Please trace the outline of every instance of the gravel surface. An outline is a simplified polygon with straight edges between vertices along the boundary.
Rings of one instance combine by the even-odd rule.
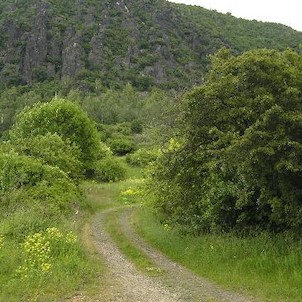
[[[103,222],[105,215],[110,211],[106,211],[101,214],[97,215],[94,221],[93,228],[93,232],[97,248],[105,260],[110,271],[110,275],[105,278],[110,277],[111,288],[106,300],[101,299],[100,301],[113,301],[138,302],[159,301],[166,302],[179,301],[179,293],[170,291],[167,287],[153,277],[146,276],[139,272],[131,262],[127,260],[112,241],[109,235],[104,231]]]
[[[93,240],[107,267],[108,271],[104,277],[106,281],[106,287],[100,296],[90,299],[79,295],[70,300],[73,302],[88,301],[137,302],[168,302],[172,301],[195,302],[199,301],[202,302],[254,302],[255,300],[246,297],[242,295],[220,289],[219,287],[196,275],[182,266],[174,262],[152,247],[136,234],[130,222],[130,218],[133,208],[126,207],[120,212],[119,220],[121,229],[134,245],[143,251],[149,257],[156,267],[158,267],[164,272],[158,276],[148,276],[137,270],[134,265],[124,256],[111,239],[109,235],[104,229],[104,220],[107,214],[116,209],[110,209],[96,215],[92,225],[92,234]]]
[[[120,222],[123,230],[130,240],[146,254],[150,257],[155,264],[167,273],[163,276],[164,281],[173,291],[178,293],[179,299],[174,301],[218,301],[247,302],[256,301],[242,295],[228,291],[225,291],[205,279],[198,276],[184,267],[172,261],[157,250],[153,248],[134,232],[133,228],[129,222],[133,208],[127,208],[120,216]]]

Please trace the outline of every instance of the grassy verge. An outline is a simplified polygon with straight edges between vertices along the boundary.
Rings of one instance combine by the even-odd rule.
[[[7,211],[7,215],[0,223],[0,301],[31,301],[62,301],[71,297],[77,292],[82,292],[91,290],[103,268],[100,262],[82,240],[84,227],[91,214],[87,209],[91,207],[83,200],[79,201],[75,200],[67,214],[61,212],[56,208],[52,208],[50,203],[21,202],[13,204],[11,200],[10,204],[14,206],[13,211],[2,202],[1,212]]]
[[[207,235],[199,237],[185,236],[181,236],[175,231],[170,229],[168,225],[162,226],[154,216],[149,209],[144,208],[137,212],[136,221],[137,231],[149,242],[155,247],[161,250],[172,259],[182,264],[198,274],[215,282],[226,288],[245,292],[264,301],[289,301],[296,302],[301,301],[302,293],[302,243],[293,241],[281,236],[271,237],[266,234],[256,237],[244,238],[240,238],[230,235]]]
[[[60,224],[59,226],[53,227],[26,235],[22,241],[17,243],[14,239],[4,238],[0,252],[0,301],[38,301],[48,302],[66,299],[71,296],[76,292],[81,292],[89,290],[97,275],[101,271],[102,267],[91,254],[87,252],[80,239],[81,233],[77,233],[77,228],[72,231],[65,231],[70,229],[68,225]]]

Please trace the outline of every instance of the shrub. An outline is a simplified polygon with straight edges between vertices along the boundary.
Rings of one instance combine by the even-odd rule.
[[[135,150],[135,146],[133,142],[130,139],[121,137],[113,140],[109,143],[110,148],[115,155],[119,156],[123,156],[134,151]]]
[[[0,154],[0,194],[4,194],[8,192],[13,191],[20,188],[27,187],[32,187],[43,181],[44,182],[51,186],[54,182],[62,180],[70,182],[67,175],[61,170],[57,167],[50,166],[44,165],[39,161],[24,155],[18,155],[14,153],[7,154]]]
[[[302,105],[301,100],[302,88],[302,56],[290,50],[282,52],[274,50],[259,49],[249,51],[239,56],[234,56],[227,50],[222,50],[211,59],[213,63],[206,80],[201,87],[197,87],[183,98],[180,137],[183,143],[174,150],[166,150],[156,165],[150,176],[149,187],[153,194],[155,205],[166,218],[178,225],[186,226],[193,231],[198,232],[217,230],[228,231],[252,232],[256,230],[268,230],[273,232],[294,231],[301,235],[302,217],[302,208],[301,204],[302,194],[301,184],[302,178]]]
[[[160,153],[160,151],[158,150],[152,150],[140,149],[131,154],[127,154],[126,157],[126,162],[131,165],[133,166],[137,166],[142,167],[147,165],[150,163],[155,161],[158,157]]]
[[[95,171],[95,176],[96,180],[103,182],[108,182],[117,181],[123,179],[125,176],[125,170],[121,164],[113,157],[107,157],[97,162],[97,163]]]
[[[93,170],[96,160],[99,141],[99,136],[94,122],[83,112],[79,106],[69,101],[62,99],[55,99],[48,103],[37,103],[31,108],[26,108],[18,115],[16,124],[14,126],[10,134],[12,140],[27,139],[40,135],[45,135],[48,133],[57,134],[62,137],[63,140],[76,145],[80,151],[80,159],[83,164],[84,169],[89,175],[89,171]]]
[[[75,214],[75,208],[77,208],[78,200],[79,199],[78,192],[74,191],[65,192],[59,191],[63,188],[56,186],[52,187],[42,186],[44,187],[26,189],[8,193],[2,200],[2,204],[0,208],[0,216],[1,218],[0,231],[8,237],[14,240],[19,241],[23,239],[25,234],[33,233],[50,226],[54,224],[63,224]],[[30,197],[33,193],[35,194],[34,198]]]
[[[74,214],[76,208],[80,207],[81,195],[78,188],[68,177],[63,171],[56,167],[46,165],[35,159],[22,155],[12,154],[0,154],[0,196],[1,200],[0,207],[1,233],[8,235],[12,238],[16,239],[21,237],[28,232],[34,232],[50,225],[54,222],[57,223],[64,220],[68,216]]]
[[[130,137],[131,135],[131,125],[129,122],[125,122],[111,125],[113,124],[108,125],[104,124],[99,124],[98,127],[99,132],[100,130],[102,140],[106,142],[107,141],[111,139],[114,139],[122,137]]]
[[[21,139],[17,141],[14,141],[14,149],[19,153],[32,157],[39,159],[44,163],[52,166],[56,166],[63,171],[68,174],[68,176],[74,179],[80,179],[82,172],[82,164],[80,161],[80,156],[81,156],[79,148],[73,143],[71,143],[69,139],[63,140],[62,137],[57,134],[48,133],[45,135],[38,135],[34,137],[30,137],[26,139]]]
[[[138,134],[142,133],[143,129],[143,126],[141,121],[137,120],[133,120],[131,123],[131,129],[132,133],[137,134]]]
[[[111,151],[110,147],[108,147],[105,143],[101,142],[100,141],[98,150],[97,155],[97,159],[100,160],[106,157],[109,157],[113,155],[112,151]]]

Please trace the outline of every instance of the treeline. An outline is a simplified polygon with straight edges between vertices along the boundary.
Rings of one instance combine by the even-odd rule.
[[[302,55],[291,50],[280,52],[273,50],[262,49],[249,51],[236,57],[224,49],[212,57],[212,64],[204,85],[196,88],[185,96],[181,105],[181,126],[177,136],[172,139],[163,154],[154,167],[149,180],[149,187],[155,206],[161,214],[163,221],[194,233],[230,231],[243,232],[255,232],[263,230],[274,232],[290,231],[297,234],[301,234],[302,218],[302,135]]]
[[[48,102],[55,97],[70,100],[74,103],[79,105],[99,126],[104,125],[111,125],[121,123],[139,123],[146,128],[174,123],[175,107],[179,98],[179,94],[174,91],[166,91],[155,88],[152,91],[143,93],[136,90],[129,84],[119,89],[108,89],[95,93],[83,92],[79,90],[75,90],[68,86],[64,86],[58,83],[39,83],[32,86],[13,87],[5,90],[0,94],[0,134],[4,139],[8,137],[8,131],[12,126],[16,120],[16,116],[20,112],[27,106],[31,106],[38,102]]]

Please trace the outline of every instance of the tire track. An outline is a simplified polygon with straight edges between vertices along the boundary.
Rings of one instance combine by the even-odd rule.
[[[105,230],[105,221],[106,215],[117,209],[110,209],[96,215],[92,225],[93,239],[98,250],[106,262],[109,272],[106,278],[109,284],[105,295],[94,301],[152,302],[156,301],[165,302],[175,301],[188,302],[249,302],[256,301],[239,294],[223,290],[206,280],[196,275],[182,266],[174,262],[152,247],[135,233],[130,223],[130,216],[133,212],[134,208],[124,207],[119,214],[119,218],[120,228],[133,244],[146,254],[156,266],[162,269],[165,273],[159,276],[152,277],[145,275],[136,269],[134,265],[120,251]]]
[[[220,289],[219,287],[192,272],[181,265],[176,263],[148,244],[136,233],[130,223],[130,216],[132,215],[134,208],[128,208],[123,211],[120,216],[120,224],[123,231],[132,242],[135,245],[141,249],[144,253],[148,255],[155,264],[166,272],[165,283],[171,288],[180,293],[180,301],[210,301],[233,302],[251,302],[255,300],[233,292]]]
[[[159,301],[166,302],[180,301],[177,293],[172,292],[159,281],[152,277],[145,276],[136,269],[134,265],[127,259],[123,255],[110,238],[109,234],[105,231],[104,224],[105,215],[114,209],[100,213],[96,216],[93,223],[92,229],[96,246],[107,264],[109,271],[109,275],[106,277],[111,285],[109,294],[105,297],[100,297],[100,301],[147,302]]]

